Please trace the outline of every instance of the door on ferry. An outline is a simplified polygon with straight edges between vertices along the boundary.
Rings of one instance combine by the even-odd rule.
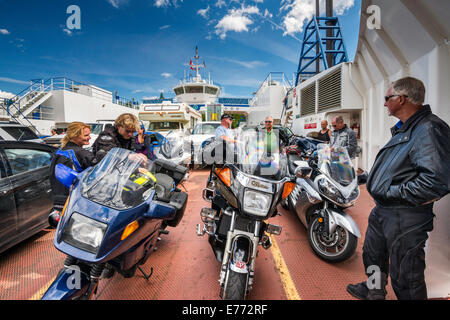
[[[0,154],[0,252],[4,251],[11,246],[13,242],[17,232],[17,213],[16,209],[13,189],[10,180],[7,176],[5,163],[1,153]]]
[[[12,143],[4,147],[2,151],[6,161],[7,168],[7,172],[13,188],[18,220],[18,234],[26,233],[31,234],[38,231],[47,225],[48,215],[53,207],[52,191],[50,181],[50,167],[52,155],[55,149],[49,146],[33,143],[19,143]]]

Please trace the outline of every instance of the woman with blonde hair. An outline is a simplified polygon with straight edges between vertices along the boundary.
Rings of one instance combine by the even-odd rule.
[[[78,172],[79,172],[95,164],[94,155],[82,146],[89,145],[90,135],[90,126],[82,122],[72,122],[67,129],[66,134],[62,140],[61,148],[56,151],[52,160],[51,167],[51,175],[50,179],[53,192],[54,208],[57,210],[61,210],[64,205],[69,193],[68,189],[55,178],[55,166],[60,163]]]

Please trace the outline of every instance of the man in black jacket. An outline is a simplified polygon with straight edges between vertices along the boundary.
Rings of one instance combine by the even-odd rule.
[[[433,228],[433,203],[450,192],[450,128],[446,123],[432,113],[429,105],[423,105],[425,90],[423,83],[417,79],[408,77],[393,82],[387,92],[385,105],[389,113],[400,120],[391,130],[392,138],[378,153],[368,179],[367,188],[376,204],[370,215],[363,250],[363,261],[369,281],[347,285],[347,292],[360,299],[384,299],[386,294],[387,275],[390,275],[392,286],[398,299],[428,299],[424,274],[425,266],[425,256],[424,247],[429,233]]]

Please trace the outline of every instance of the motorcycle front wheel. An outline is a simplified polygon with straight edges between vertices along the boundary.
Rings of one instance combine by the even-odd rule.
[[[234,271],[229,269],[228,279],[225,290],[224,295],[224,300],[243,300],[245,296],[246,291],[247,279],[247,274],[234,272]]]
[[[311,220],[308,227],[308,241],[315,254],[320,258],[331,263],[344,261],[351,257],[355,252],[357,244],[357,237],[341,226],[337,226],[333,234],[327,236],[322,233],[320,227],[319,216],[314,216]]]

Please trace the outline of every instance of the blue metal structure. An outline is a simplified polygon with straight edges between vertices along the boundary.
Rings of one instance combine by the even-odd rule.
[[[308,78],[316,74],[316,71],[311,71],[311,65],[319,59],[322,61],[323,71],[335,65],[348,61],[348,57],[344,42],[343,35],[338,17],[318,17],[314,16],[305,28],[301,51],[296,78],[295,86],[297,86],[300,80]],[[327,41],[331,41],[331,48],[326,48]],[[327,55],[331,55],[331,65],[327,60]]]

